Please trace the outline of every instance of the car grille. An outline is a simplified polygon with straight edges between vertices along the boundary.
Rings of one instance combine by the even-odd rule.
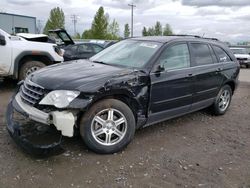
[[[20,94],[22,101],[33,106],[37,104],[43,97],[45,93],[45,89],[42,87],[36,84],[29,80],[25,80],[24,84],[20,87]]]

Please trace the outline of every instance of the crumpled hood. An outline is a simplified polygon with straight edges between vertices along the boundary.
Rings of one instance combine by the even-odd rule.
[[[46,67],[34,73],[30,77],[31,81],[49,90],[61,89],[64,90],[70,90],[89,91],[94,90],[98,87],[102,86],[111,79],[115,77],[118,77],[122,75],[128,75],[134,71],[131,69],[124,68],[107,65],[98,63],[94,63],[88,60],[80,60],[74,61],[66,62]]]

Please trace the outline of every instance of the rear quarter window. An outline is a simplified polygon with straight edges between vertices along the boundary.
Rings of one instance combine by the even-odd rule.
[[[190,48],[193,56],[193,60],[196,66],[198,66],[212,64],[214,63],[213,60],[209,46],[209,45],[202,43],[190,43]]]
[[[216,55],[218,60],[220,63],[232,61],[228,54],[220,47],[219,46],[215,46],[213,45],[212,47]]]

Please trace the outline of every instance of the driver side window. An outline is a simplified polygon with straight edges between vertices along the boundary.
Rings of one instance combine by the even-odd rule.
[[[185,68],[190,67],[190,56],[187,44],[176,44],[165,49],[161,55],[159,61],[160,65],[166,70],[171,70]]]

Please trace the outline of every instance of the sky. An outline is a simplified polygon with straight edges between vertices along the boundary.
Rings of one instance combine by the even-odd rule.
[[[37,17],[37,20],[41,20],[42,25],[45,25],[51,9],[58,6],[63,9],[65,16],[65,24],[66,28],[70,34],[73,34],[74,29],[72,19],[71,20],[72,15],[77,15],[77,24],[76,26],[77,32],[81,33],[86,29],[90,28],[94,16],[97,10],[100,6],[104,6],[105,12],[109,14],[110,20],[115,19],[117,20],[120,26],[120,33],[123,34],[124,24],[131,22],[131,10],[128,4],[133,2],[136,6],[134,10],[134,36],[141,36],[141,33],[143,26],[149,27],[155,25],[155,21],[160,21],[163,25],[170,24],[175,34],[190,34],[216,38],[233,43],[245,41],[250,41],[250,0],[125,0],[121,1],[117,0],[0,0],[0,12],[19,14]]]

